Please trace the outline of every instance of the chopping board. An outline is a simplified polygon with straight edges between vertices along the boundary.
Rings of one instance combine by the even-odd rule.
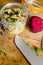
[[[31,32],[29,27],[28,24],[29,20],[31,17],[32,16],[38,16],[42,18],[43,20],[43,13],[35,13],[29,12],[29,19],[28,17],[27,23],[24,30],[20,35],[21,38],[24,39],[25,42],[29,44],[29,45],[33,47],[40,48],[41,46],[41,42],[43,35],[43,30],[40,32],[35,33]],[[41,49],[40,55],[43,57],[43,51]]]
[[[0,36],[0,65],[30,65],[26,60],[20,51],[19,51],[14,42],[14,37],[16,36],[9,34],[6,30],[6,33],[5,31],[3,35],[1,33]],[[1,29],[0,28],[0,32],[3,32]]]
[[[29,12],[29,18],[26,25],[24,30],[20,35],[24,40],[26,42],[33,47],[40,48],[41,44],[41,42],[43,34],[43,30],[40,32],[35,33],[31,32],[29,26],[28,25],[29,19],[33,16],[38,16],[43,19],[43,13],[35,13]],[[42,49],[40,54],[43,58],[43,52]]]
[[[40,48],[42,38],[43,34],[43,31],[36,33],[32,33],[34,32],[29,31],[29,29],[25,28],[25,29],[20,35],[21,38],[27,43],[31,46],[33,47]],[[42,49],[40,54],[43,58],[43,52]]]

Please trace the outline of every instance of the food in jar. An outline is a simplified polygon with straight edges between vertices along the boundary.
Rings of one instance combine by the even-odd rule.
[[[2,19],[4,24],[7,29],[8,27],[9,32],[12,34],[18,34],[24,30],[25,26],[28,16],[28,8],[25,6],[21,4],[17,3],[10,3],[6,5],[1,9],[1,11]]]
[[[25,19],[25,11],[21,8],[16,6],[12,6],[14,7],[6,8],[3,12],[3,17],[6,21],[16,23],[14,22],[18,22],[21,21]]]

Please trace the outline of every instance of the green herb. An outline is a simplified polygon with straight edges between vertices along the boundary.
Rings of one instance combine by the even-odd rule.
[[[2,50],[0,50],[0,56],[2,54]]]
[[[12,23],[13,22],[17,22],[17,19],[13,19]]]
[[[7,58],[7,55],[4,51],[3,53]]]
[[[32,51],[34,51],[38,57],[40,54],[40,50],[41,52],[40,48],[37,48],[36,50],[30,46],[28,45],[27,44],[28,48],[32,49]]]
[[[5,14],[10,15],[12,13],[10,12],[11,13],[6,12],[5,13]]]
[[[37,56],[41,55],[40,54],[40,50],[41,52],[40,48],[37,48],[36,53]]]
[[[0,51],[0,55],[3,54],[7,57],[7,54],[1,50]]]
[[[30,46],[28,44],[28,48],[32,49],[32,51],[34,51],[38,57],[40,54],[40,50],[41,52],[40,48],[37,48],[36,50]]]

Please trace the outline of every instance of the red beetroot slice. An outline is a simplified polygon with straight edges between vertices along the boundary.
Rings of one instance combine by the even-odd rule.
[[[34,28],[32,30],[34,33],[42,31],[42,28],[40,27],[36,28],[38,29]]]
[[[41,25],[43,24],[36,22],[33,21],[33,23],[31,23],[35,25],[32,25],[32,29],[33,32],[40,32],[42,29]]]
[[[40,17],[36,16],[32,16],[30,20],[31,23],[30,24],[31,28],[33,32],[39,32],[43,29],[43,25],[42,20]]]
[[[42,30],[43,28],[43,19],[41,24]]]

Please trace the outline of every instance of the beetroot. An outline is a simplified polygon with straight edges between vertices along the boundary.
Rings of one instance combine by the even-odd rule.
[[[32,31],[36,33],[37,32],[39,32],[43,30],[43,21],[40,17],[36,16],[32,16],[29,22],[29,25]]]

